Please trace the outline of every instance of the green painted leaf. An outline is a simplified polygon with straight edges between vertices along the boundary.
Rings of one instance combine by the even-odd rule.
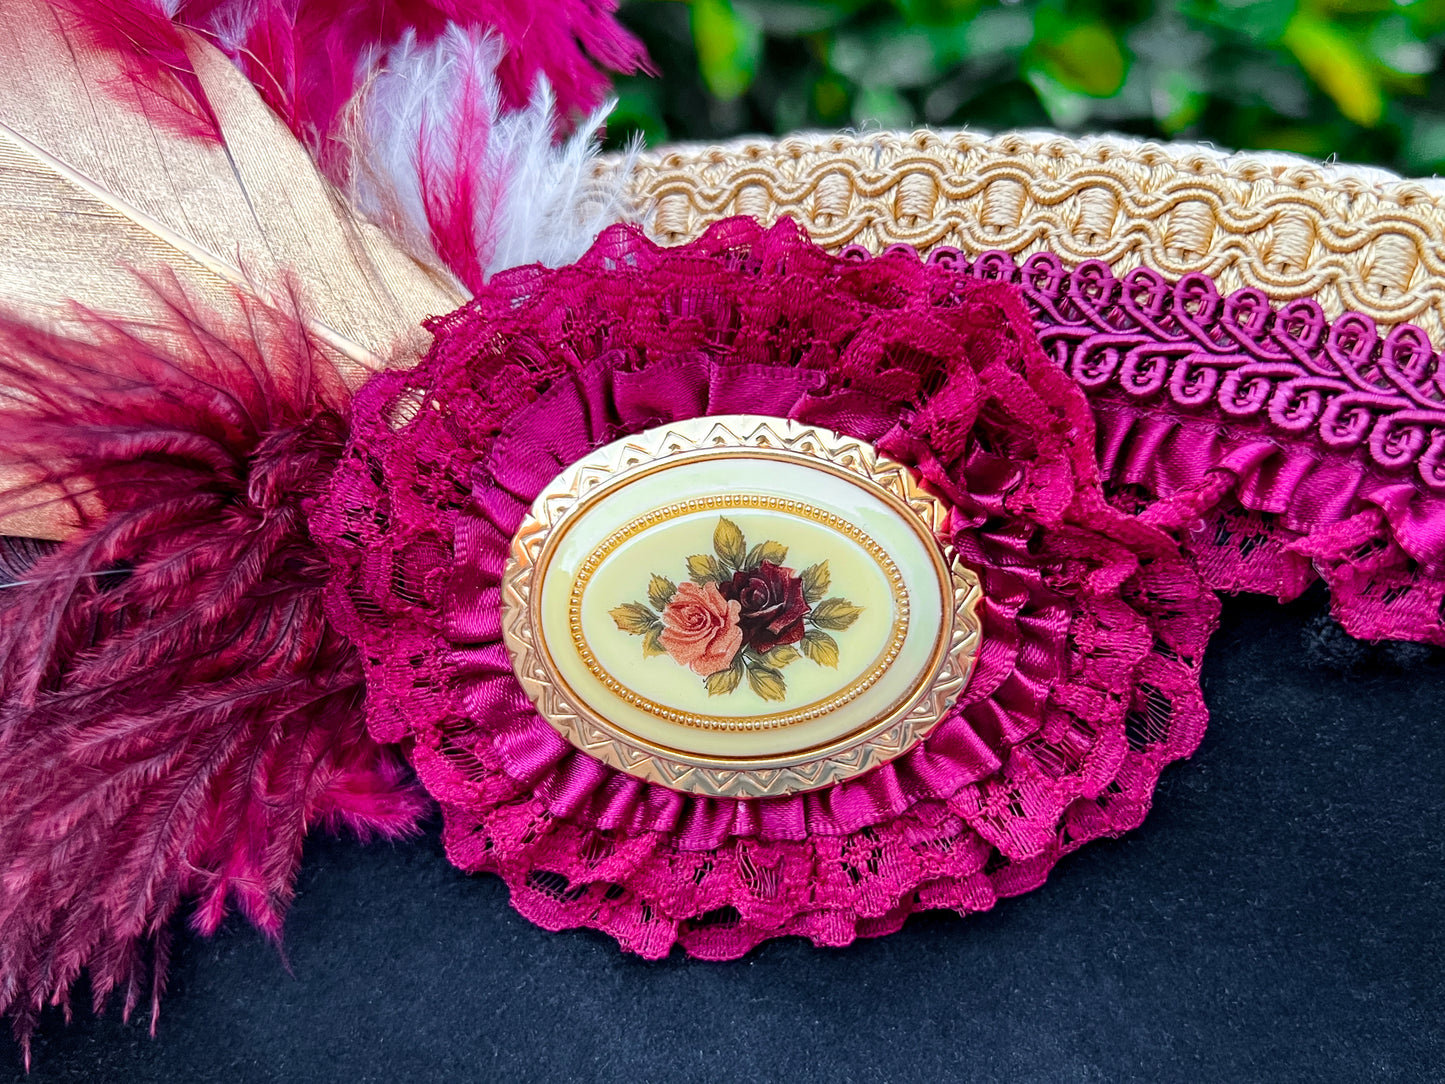
[[[732,569],[742,568],[747,552],[744,534],[734,522],[724,517],[720,517],[713,536],[714,549],[721,562]]]
[[[676,586],[674,582],[660,575],[653,574],[649,582],[648,593],[649,600],[655,610],[661,612],[676,593]]]
[[[762,656],[763,663],[769,668],[780,670],[801,657],[796,649],[788,645],[780,645],[775,647]]]
[[[648,658],[667,654],[666,648],[662,644],[660,638],[662,627],[659,623],[646,632],[643,643],[643,657]]]
[[[773,540],[767,540],[756,545],[750,550],[743,567],[750,570],[756,568],[765,561],[781,566],[786,560],[788,551],[787,547]]]
[[[834,638],[824,631],[814,629],[807,632],[800,645],[804,655],[818,665],[836,669],[839,659],[839,646]]]
[[[608,611],[619,630],[635,635],[640,635],[645,633],[660,621],[657,616],[649,607],[641,603],[634,602],[624,604]]]
[[[705,685],[709,696],[723,695],[731,693],[739,686],[744,670],[741,655],[738,655],[729,669],[716,672],[705,679]]]
[[[815,603],[825,595],[830,586],[831,579],[827,560],[810,566],[801,573],[802,585],[805,599],[810,605]]]
[[[717,559],[711,555],[695,555],[689,557],[686,562],[690,579],[699,584],[705,584],[711,582],[718,582],[725,578],[726,574]]]
[[[768,667],[755,667],[748,670],[749,683],[754,692],[767,701],[783,701],[786,696],[786,686],[782,673]]]
[[[827,598],[817,604],[812,611],[810,616],[813,624],[820,628],[832,630],[843,630],[852,625],[863,611],[861,607],[855,606],[842,597]]]

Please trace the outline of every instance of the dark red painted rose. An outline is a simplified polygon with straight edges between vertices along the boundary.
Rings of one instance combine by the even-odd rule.
[[[731,580],[721,583],[720,590],[725,599],[739,601],[741,608],[739,620],[745,646],[763,654],[779,645],[796,643],[804,637],[804,617],[811,609],[804,596],[801,578],[793,574],[793,570],[764,560],[754,569],[736,571]]]

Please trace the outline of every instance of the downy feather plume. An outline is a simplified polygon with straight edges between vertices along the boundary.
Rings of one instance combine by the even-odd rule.
[[[546,81],[539,81],[526,109],[506,110],[497,73],[505,51],[499,39],[453,27],[427,46],[409,34],[389,53],[354,101],[344,130],[350,149],[350,190],[355,208],[399,239],[419,261],[446,266],[473,292],[491,272],[536,261],[555,266],[578,259],[604,227],[624,216],[618,182],[598,182],[592,175],[598,135],[611,103],[598,110],[566,141],[554,145],[555,100]]]
[[[0,460],[34,478],[34,489],[11,490],[0,502],[12,506],[63,490],[79,529],[62,544],[5,543],[0,591],[0,1013],[9,1013],[28,1060],[28,1038],[46,1004],[69,1008],[70,987],[86,970],[97,1008],[118,994],[127,1013],[146,1000],[154,1016],[164,981],[171,920],[188,901],[194,928],[213,932],[232,905],[273,938],[278,935],[307,830],[321,825],[392,837],[412,830],[425,805],[398,756],[368,739],[361,713],[362,676],[354,648],[330,627],[321,604],[328,569],[307,531],[307,509],[344,445],[345,386],[299,318],[237,293],[229,313],[198,310],[171,279],[149,284],[170,318],[145,327],[86,315],[88,341],[60,337],[13,319],[0,318],[0,418],[6,437]]]

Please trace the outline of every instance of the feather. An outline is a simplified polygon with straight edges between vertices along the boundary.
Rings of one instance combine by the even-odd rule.
[[[561,118],[566,122],[590,113],[605,96],[608,81],[595,65],[620,73],[651,70],[643,47],[615,21],[616,0],[374,0],[365,4],[347,0],[57,0],[100,43],[133,58],[136,77],[165,83],[165,36],[157,22],[172,20],[211,39],[247,76],[297,137],[305,141],[331,176],[344,172],[344,145],[336,139],[344,110],[370,74],[376,58],[407,38],[428,45],[454,26],[468,34],[494,33],[506,51],[496,71],[504,109],[526,108],[539,78],[554,88]]]
[[[7,438],[0,459],[71,495],[79,530],[62,544],[0,549],[7,586],[0,589],[0,1013],[9,1013],[24,1046],[45,1004],[67,1004],[71,985],[86,971],[98,1006],[117,993],[126,1013],[148,998],[154,1015],[164,980],[170,921],[188,899],[196,929],[213,932],[232,905],[273,938],[278,936],[307,829],[323,823],[391,837],[412,830],[425,805],[397,756],[368,738],[361,713],[362,675],[355,649],[326,621],[321,600],[329,569],[307,531],[307,506],[324,486],[344,444],[346,387],[321,344],[297,316],[234,291],[226,311],[202,308],[171,277],[142,287],[168,318],[143,327],[77,312],[90,339],[63,337],[10,318],[0,319],[0,372]],[[3,500],[24,504],[33,494],[12,490]]]
[[[597,136],[609,107],[604,105],[563,144],[554,145],[555,102],[549,85],[540,81],[526,109],[506,110],[496,72],[505,52],[499,39],[451,27],[429,45],[408,34],[384,59],[352,105],[343,136],[348,142],[349,186],[356,209],[400,240],[419,261],[447,266],[470,291],[479,289],[488,273],[534,261],[556,266],[579,258],[603,228],[623,216],[619,183],[594,181]]]
[[[183,25],[204,33],[250,77],[272,108],[312,150],[329,179],[348,192],[364,214],[439,275],[475,291],[488,273],[535,260],[555,265],[578,257],[602,228],[623,216],[620,184],[593,179],[597,139],[610,105],[591,111],[563,146],[554,150],[557,135],[584,105],[595,106],[606,81],[583,61],[579,46],[628,71],[643,63],[640,48],[618,28],[608,8],[569,0],[525,7],[513,4],[383,4],[358,23],[355,4],[339,12],[323,2],[162,4],[161,0],[131,0],[105,5],[67,0],[68,9],[93,45],[125,58],[130,79],[168,102],[199,81],[188,56]],[[172,109],[186,124],[212,109],[204,94],[200,110]]]
[[[290,278],[302,296],[302,310],[313,334],[344,362],[354,382],[390,359],[413,360],[426,341],[418,326],[425,316],[451,311],[464,299],[455,289],[426,272],[371,225],[359,221],[315,168],[307,154],[220,53],[187,32],[175,32],[186,66],[167,53],[166,71],[179,72],[198,99],[192,119],[212,118],[212,140],[187,139],[157,119],[144,95],[94,94],[95,87],[125,81],[115,55],[87,47],[63,30],[57,13],[43,0],[7,0],[0,12],[9,58],[0,68],[0,227],[8,242],[0,251],[0,276],[7,304],[37,319],[63,319],[65,298],[100,311],[146,320],[161,315],[146,308],[154,299],[134,288],[122,265],[153,271],[164,266],[182,277],[191,293],[222,299],[235,286],[261,296],[258,284]]]

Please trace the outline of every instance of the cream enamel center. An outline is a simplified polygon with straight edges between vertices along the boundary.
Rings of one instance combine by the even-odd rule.
[[[586,504],[575,513],[551,553],[542,575],[539,614],[549,657],[559,676],[582,702],[618,728],[648,744],[695,755],[750,758],[796,752],[836,741],[907,700],[930,675],[945,625],[944,589],[927,541],[875,495],[846,478],[790,461],[764,460],[721,452],[649,473]],[[836,670],[800,658],[787,667],[788,700],[777,704],[762,701],[744,682],[730,695],[709,695],[701,677],[664,655],[644,658],[639,640],[620,632],[607,611],[642,596],[653,571],[671,571],[683,580],[688,556],[711,553],[716,520],[723,515],[745,529],[746,536],[786,543],[790,570],[798,571],[820,559],[829,561],[832,582],[864,611],[848,629],[832,634],[840,647]],[[680,494],[708,505],[644,529],[600,562],[581,590],[580,630],[572,629],[572,594],[585,566],[615,533],[649,514],[677,504]],[[851,527],[880,549],[898,576],[898,600],[881,564],[848,534]],[[637,701],[642,699],[675,712],[731,721],[732,727],[674,721]],[[899,624],[907,627],[893,659],[865,689],[849,690],[879,667]],[[852,692],[831,710],[774,726],[768,716],[813,714],[816,705]],[[782,506],[747,508],[727,491],[745,486],[753,504],[771,498]],[[575,645],[579,634],[598,664],[595,668]],[[803,684],[795,697],[793,681]]]
[[[699,497],[657,510],[635,520],[613,535],[577,572],[571,594],[568,623],[583,663],[617,696],[668,722],[719,730],[758,730],[798,724],[841,708],[878,683],[904,646],[909,624],[909,604],[901,570],[871,537],[835,514],[798,501],[769,495]],[[775,704],[741,681],[732,693],[719,696],[694,672],[677,665],[665,652],[636,663],[637,647],[609,613],[617,600],[636,593],[637,569],[676,566],[678,554],[707,555],[712,551],[716,522],[725,517],[747,537],[789,539],[787,570],[827,567],[830,585],[849,584],[849,602],[861,611],[847,629],[846,649],[839,648],[831,665],[789,666],[783,694]]]

